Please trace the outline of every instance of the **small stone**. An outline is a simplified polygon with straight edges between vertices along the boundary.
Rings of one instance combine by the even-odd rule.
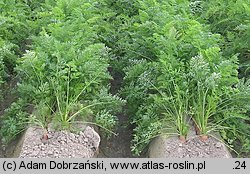
[[[75,135],[72,133],[70,133],[69,136],[72,140],[73,139],[75,138]]]
[[[52,151],[48,151],[48,155],[52,155],[54,153]]]
[[[39,151],[33,151],[32,155],[35,157],[39,154]]]
[[[65,137],[61,136],[63,137],[60,137],[60,140],[63,141],[67,141]]]
[[[215,147],[217,148],[221,148],[222,146],[223,145],[219,142],[217,143],[216,143]]]
[[[182,149],[180,148],[179,147],[177,151],[180,153],[182,152]]]

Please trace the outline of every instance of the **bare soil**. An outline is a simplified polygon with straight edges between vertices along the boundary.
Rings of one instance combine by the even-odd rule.
[[[202,141],[197,137],[190,139],[185,143],[181,143],[178,137],[171,137],[164,140],[157,140],[158,145],[159,144],[163,146],[162,147],[158,149],[154,148],[151,148],[149,157],[175,158],[231,158],[231,154],[228,151],[223,143],[212,137],[209,137],[207,141]]]
[[[164,136],[160,136],[154,139],[150,145],[149,148],[148,153],[149,151],[149,157],[154,158],[232,158],[232,157],[229,151],[226,146],[220,139],[219,135],[213,134],[215,135],[208,136],[208,138],[206,141],[202,141],[198,135],[196,135],[194,127],[192,127],[187,137],[186,143],[182,143],[179,138],[180,137],[175,136],[171,137]]]
[[[129,119],[125,112],[121,112],[123,113],[118,113],[117,115],[119,122],[116,130],[115,131],[117,134],[117,136],[113,136],[109,139],[102,137],[102,140],[100,146],[100,152],[98,156],[100,158],[129,158],[133,157],[130,147],[132,139],[133,126],[129,123]],[[112,79],[110,83],[111,85],[111,93],[113,94],[117,94],[121,86],[123,78],[121,74],[113,72],[112,68],[109,69],[109,70],[113,77],[113,81]]]
[[[49,134],[49,140],[40,140],[43,134],[43,130],[40,128],[30,127],[26,133],[21,151],[20,158],[78,158],[88,158],[95,157],[98,151],[100,141],[100,137],[94,130],[94,129],[88,126],[85,130],[83,130],[78,133],[73,133],[66,131],[60,131],[50,130],[48,136]]]
[[[116,132],[119,135],[115,136],[114,136],[109,139],[108,139],[104,137],[102,139],[100,147],[100,152],[98,156],[100,158],[129,158],[133,157],[130,147],[130,143],[132,139],[132,133],[133,129],[131,125],[128,124],[128,118],[122,113],[121,112],[118,116],[119,122]]]
[[[4,112],[11,104],[12,103],[17,99],[17,96],[14,91],[15,91],[16,86],[17,82],[17,79],[14,77],[10,77],[10,81],[6,83],[4,87],[2,87],[3,91],[2,90],[3,96],[2,102],[1,100],[0,103],[0,127],[1,125],[1,120],[3,117]],[[0,139],[0,158],[7,157],[13,157],[15,148],[16,148],[16,144],[17,144],[21,136],[17,136],[14,140],[7,145],[4,145],[1,141],[1,136]]]

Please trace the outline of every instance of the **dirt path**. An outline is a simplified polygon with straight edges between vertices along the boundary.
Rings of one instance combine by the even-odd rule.
[[[122,112],[117,115],[119,121],[116,132],[119,135],[115,136],[114,136],[109,139],[103,138],[102,139],[100,146],[100,154],[97,156],[100,158],[129,158],[133,157],[130,148],[132,138],[132,134],[133,128],[129,123],[129,118]],[[111,82],[111,92],[112,94],[116,94],[120,88],[121,87],[122,79],[122,75],[117,73],[115,74],[110,70],[112,75],[114,79]]]
[[[2,117],[4,113],[4,110],[10,106],[11,104],[11,103],[15,101],[17,97],[14,92],[16,87],[17,81],[15,77],[11,77],[10,79],[12,79],[2,88],[6,90],[3,91],[3,99],[0,103],[0,122]],[[7,146],[4,146],[1,141],[1,136],[0,139],[0,158],[7,157],[13,157],[14,150],[17,142],[18,140],[18,138],[12,142]],[[0,125],[1,127],[1,122]]]
[[[131,125],[128,125],[128,120],[126,116],[122,113],[121,112],[118,116],[119,122],[118,129],[117,127],[116,133],[119,135],[115,136],[114,136],[110,139],[102,138],[102,140],[100,146],[100,152],[98,156],[100,158],[129,158],[133,157],[130,148],[130,143],[132,139],[132,129]]]

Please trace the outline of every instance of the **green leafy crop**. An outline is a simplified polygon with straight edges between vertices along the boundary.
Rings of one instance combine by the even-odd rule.
[[[46,130],[50,122],[59,129],[74,129],[74,123],[89,124],[97,125],[107,136],[111,135],[118,121],[116,113],[125,112],[134,128],[131,148],[135,155],[140,155],[154,137],[161,135],[171,136],[176,135],[186,137],[192,122],[195,124],[200,136],[218,132],[229,147],[243,155],[249,154],[249,133],[250,93],[249,69],[250,13],[249,0],[229,0],[225,1],[213,0],[198,1],[194,0],[133,0],[42,0],[34,1],[0,0],[0,91],[5,91],[4,86],[14,75],[18,77],[17,90],[18,100],[11,105],[5,112],[1,124],[2,128],[0,134],[6,143],[28,124],[33,123],[40,126]],[[110,94],[116,92],[109,86],[120,83],[113,88],[120,88],[118,94]],[[31,113],[27,114],[28,109]]]

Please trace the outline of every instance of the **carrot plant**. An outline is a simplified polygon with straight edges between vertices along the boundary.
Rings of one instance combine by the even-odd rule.
[[[196,6],[197,9],[200,9],[200,12],[194,13],[194,17],[203,23],[207,24],[213,33],[220,33],[223,39],[221,46],[223,55],[228,56],[234,54],[238,54],[239,62],[239,77],[244,79],[245,78],[249,78],[249,44],[250,46],[249,37],[250,30],[249,13],[250,8],[248,0],[243,0],[235,1],[231,0],[223,2],[216,0],[210,1],[200,1]],[[232,118],[223,124],[227,127],[231,127],[233,129],[223,131],[222,136],[223,134],[224,139],[237,149],[240,151],[249,151],[249,139],[247,135],[249,130],[249,124],[241,119]],[[236,127],[241,130],[236,131],[235,127],[231,125],[241,125]],[[239,142],[241,142],[242,146],[239,146]],[[246,101],[243,105],[247,105]],[[216,118],[219,120],[222,118]]]
[[[149,139],[167,132],[164,130],[164,124],[168,130],[168,123],[175,114],[176,117],[178,130],[180,134],[186,134],[186,128],[183,116],[187,117],[187,120],[193,119],[200,130],[200,133],[206,135],[216,130],[219,131],[231,128],[222,124],[225,123],[225,118],[218,119],[227,109],[230,113],[226,120],[234,119],[240,113],[242,115],[246,114],[246,110],[242,112],[242,109],[233,102],[229,105],[222,102],[237,94],[235,87],[239,83],[238,74],[238,60],[237,55],[224,55],[222,50],[219,47],[223,41],[221,35],[216,33],[212,34],[208,27],[193,18],[194,14],[202,10],[202,5],[184,1],[177,5],[175,1],[171,2],[153,1],[138,1],[138,15],[133,17],[134,24],[129,29],[132,42],[124,44],[128,51],[124,53],[124,58],[127,62],[127,66],[124,68],[125,76],[124,81],[125,85],[121,91],[128,103],[129,113],[131,115],[133,122],[137,126],[134,130],[134,138],[132,146],[132,150],[137,154],[141,152],[146,145],[151,141]],[[156,95],[159,91],[164,94],[163,97]],[[173,129],[167,131],[169,134],[173,133]],[[173,81],[178,87],[171,85]],[[239,117],[241,120],[247,117]],[[171,100],[175,103],[171,105]],[[176,125],[173,121],[171,125]]]
[[[32,37],[32,47],[19,61],[16,69],[21,80],[18,86],[20,96],[28,102],[34,109],[34,113],[32,118],[34,123],[36,122],[46,128],[48,124],[52,122],[54,126],[60,129],[70,129],[74,128],[71,124],[80,122],[83,124],[93,124],[110,133],[116,122],[116,112],[121,110],[121,106],[125,103],[119,97],[109,94],[109,81],[112,78],[108,72],[110,52],[108,48],[103,44],[99,42],[96,36],[96,23],[102,20],[95,6],[86,1],[64,1],[62,0],[52,4],[47,8],[54,13],[46,18],[48,26],[44,27],[38,36]],[[47,114],[39,112],[46,109]],[[95,16],[89,14],[93,12]],[[53,22],[47,21],[56,20]]]
[[[180,86],[178,86],[178,84],[173,83],[172,87],[167,90],[163,92],[158,89],[157,90],[160,94],[160,96],[155,96],[153,97],[156,104],[160,106],[161,108],[161,113],[162,111],[160,118],[161,122],[163,122],[163,126],[160,134],[164,134],[170,136],[174,135],[178,135],[181,142],[185,143],[186,142],[186,138],[189,130],[190,125],[190,121],[189,100],[189,95],[188,90],[186,91],[181,91]]]
[[[27,105],[23,99],[20,103],[20,100],[14,101],[9,107],[9,98],[13,99],[17,98],[15,89],[9,89],[10,84],[15,84],[16,80],[16,74],[15,70],[17,59],[20,57],[27,47],[28,43],[27,41],[29,36],[32,35],[29,24],[32,20],[32,16],[31,9],[27,1],[8,0],[1,0],[0,3],[0,68],[0,97],[5,104],[1,106],[1,123],[1,127],[0,136],[4,143],[8,143],[12,139],[25,128],[25,124],[27,115],[25,108]],[[11,96],[6,96],[10,94],[10,93],[6,91],[11,91]]]
[[[24,56],[18,69],[24,80],[19,86],[20,92],[24,95],[36,106],[42,101],[50,110],[51,114],[54,116],[53,120],[55,120],[54,124],[64,129],[68,129],[73,122],[78,117],[85,118],[85,122],[93,122],[88,120],[90,116],[98,113],[100,111],[92,109],[99,105],[110,105],[115,102],[119,102],[119,100],[101,102],[94,98],[98,95],[98,91],[103,88],[106,82],[110,77],[107,72],[107,64],[105,59],[102,60],[99,54],[105,55],[105,47],[100,44],[95,44],[86,48],[83,52],[79,52],[77,57],[73,57],[75,53],[71,46],[71,52],[67,49],[62,49],[64,46],[69,48],[67,43],[57,42],[54,38],[45,36],[42,41],[46,42],[46,37],[47,37],[47,41],[54,45],[53,49],[61,49],[60,54],[55,57],[48,55],[49,61],[42,57],[48,53],[40,51],[36,53],[37,52],[29,52]],[[69,59],[65,56],[70,56],[73,58]],[[30,92],[30,89],[34,89],[33,93]],[[55,50],[50,50],[52,54]],[[68,59],[68,63],[64,62]],[[47,72],[49,68],[51,72]],[[68,51],[63,53],[63,50]],[[122,102],[120,102],[119,107]]]
[[[19,100],[11,104],[11,106],[5,110],[5,114],[3,116],[0,121],[1,128],[0,133],[1,137],[1,141],[5,144],[9,143],[12,140],[19,134],[25,130],[26,128],[26,124],[24,124],[28,122],[28,112],[25,111],[25,107],[26,105],[25,101],[21,100]]]
[[[240,0],[236,1],[230,0],[226,2],[222,2],[218,0],[214,0],[210,1],[200,1],[199,5],[203,12],[193,15],[197,18],[204,23],[208,24],[212,32],[216,33],[220,33],[224,39],[222,47],[223,49],[223,54],[227,56],[233,54],[238,54],[239,59],[240,63],[239,71],[241,77],[248,76],[250,71],[248,70],[249,64],[249,48],[250,42],[248,38],[250,37],[249,32],[250,34],[250,20],[249,22],[250,14],[250,6],[248,0]]]

